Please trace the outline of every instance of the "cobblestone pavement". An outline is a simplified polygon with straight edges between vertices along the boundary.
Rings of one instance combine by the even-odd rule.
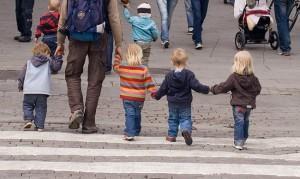
[[[267,45],[250,45],[246,48],[253,54],[256,73],[263,86],[262,95],[258,97],[257,109],[252,112],[250,128],[250,139],[248,150],[241,152],[234,151],[231,146],[232,139],[232,113],[229,103],[230,95],[215,96],[194,94],[193,113],[195,144],[191,147],[186,147],[181,139],[175,144],[165,143],[163,137],[167,130],[167,103],[165,98],[160,101],[154,101],[148,97],[143,112],[142,137],[138,141],[128,144],[121,140],[122,131],[124,124],[124,113],[118,94],[118,76],[114,74],[107,76],[104,85],[97,112],[97,124],[100,129],[98,135],[81,135],[79,131],[72,131],[67,128],[69,112],[66,94],[66,86],[63,72],[53,76],[53,95],[49,99],[45,133],[21,132],[23,124],[22,117],[22,94],[17,91],[16,75],[30,56],[32,44],[21,44],[13,41],[12,37],[16,34],[16,28],[14,12],[14,0],[1,0],[0,5],[0,72],[0,178],[137,178],[209,178],[213,179],[236,178],[300,178],[299,170],[300,158],[298,154],[300,147],[299,113],[300,105],[300,85],[299,80],[300,70],[299,37],[300,23],[297,24],[292,34],[293,44],[293,57],[280,57]],[[210,4],[208,15],[204,28],[204,44],[205,48],[201,51],[194,50],[190,35],[186,35],[186,23],[183,1],[180,1],[175,11],[171,32],[171,49],[167,50],[160,48],[160,42],[154,42],[150,59],[150,64],[156,83],[160,84],[164,75],[159,72],[170,69],[170,53],[173,48],[180,47],[186,48],[190,56],[189,67],[204,84],[212,85],[226,79],[229,74],[233,56],[236,52],[234,45],[234,36],[237,31],[237,24],[233,17],[233,11],[232,7],[224,5],[222,0],[212,0]],[[47,6],[47,1],[36,1],[34,12],[34,24],[38,22],[38,17],[44,12]],[[130,42],[129,27],[123,20],[124,38],[124,46]],[[155,1],[151,0],[154,18],[159,25],[159,15]],[[85,90],[86,84],[86,70],[83,76],[83,85]],[[133,9],[142,0],[136,0],[132,4]],[[184,173],[181,168],[186,169]]]

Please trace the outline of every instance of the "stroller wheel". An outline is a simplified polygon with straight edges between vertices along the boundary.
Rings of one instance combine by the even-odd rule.
[[[245,35],[244,33],[240,31],[240,32],[237,33],[235,37],[235,45],[237,50],[243,50],[245,46],[246,42]]]
[[[277,32],[275,31],[271,31],[269,37],[269,41],[270,45],[273,50],[277,50],[279,46],[279,37]]]

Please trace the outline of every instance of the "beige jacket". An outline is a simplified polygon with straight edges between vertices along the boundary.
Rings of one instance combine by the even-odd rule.
[[[121,47],[122,41],[122,29],[119,14],[117,0],[107,0],[109,1],[108,8],[108,15],[109,21],[112,31],[115,41],[115,46],[117,47]],[[67,1],[69,0],[63,0],[61,8],[60,17],[58,27],[61,28],[65,24],[67,17]],[[57,41],[58,45],[63,45],[65,41],[66,36],[59,32],[57,34]]]

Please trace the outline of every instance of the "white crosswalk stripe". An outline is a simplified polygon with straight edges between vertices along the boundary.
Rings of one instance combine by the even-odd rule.
[[[91,135],[86,135],[71,133],[52,132],[14,131],[0,131],[0,139],[1,143],[0,150],[0,172],[15,171],[23,172],[32,170],[36,171],[71,172],[97,173],[102,174],[160,174],[183,175],[237,175],[291,177],[300,177],[300,153],[297,153],[300,146],[300,138],[290,138],[250,139],[247,144],[249,150],[241,152],[232,150],[228,151],[223,150],[221,146],[227,147],[232,145],[232,138],[203,138],[195,137],[193,146],[202,145],[207,145],[216,149],[211,151],[207,150],[194,149],[185,145],[183,140],[179,138],[179,142],[173,143],[166,142],[163,137],[137,137],[137,140],[133,142],[124,141],[120,135],[103,135],[99,134]],[[93,161],[83,162],[76,160],[72,160],[72,157],[91,157]],[[102,143],[106,144],[104,148],[91,148],[85,147],[84,144],[95,144],[97,145]],[[52,142],[58,145],[48,146],[32,145],[38,141],[42,143]],[[93,157],[114,158],[111,160],[105,161],[93,160]],[[263,153],[261,149],[262,145],[271,152]],[[180,147],[175,149],[168,149],[170,145]],[[286,152],[278,153],[272,153],[280,149]],[[29,142],[28,144],[18,146],[18,143]],[[77,146],[77,142],[81,142],[83,146]],[[183,162],[179,162],[179,159],[187,159]],[[17,146],[10,146],[14,141]],[[159,148],[152,148],[158,144]],[[49,160],[52,156],[54,160]],[[69,157],[67,161],[65,157]],[[167,157],[168,161],[164,161]]]

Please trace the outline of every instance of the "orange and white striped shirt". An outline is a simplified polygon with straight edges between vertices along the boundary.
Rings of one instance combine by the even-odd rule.
[[[145,101],[146,92],[148,91],[152,93],[156,92],[156,88],[152,78],[147,67],[142,65],[138,66],[135,66],[121,65],[121,58],[118,56],[116,56],[114,62],[114,66],[113,64],[114,71],[120,75],[120,98],[124,100],[138,101],[142,102]]]

